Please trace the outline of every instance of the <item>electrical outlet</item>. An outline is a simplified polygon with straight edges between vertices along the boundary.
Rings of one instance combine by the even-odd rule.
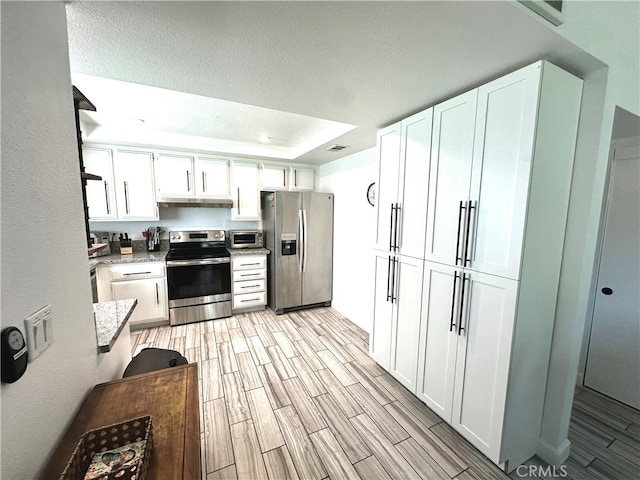
[[[52,318],[51,305],[49,304],[31,315],[25,319],[25,327],[27,340],[27,344],[29,356],[29,363],[37,357],[53,343],[53,337]]]

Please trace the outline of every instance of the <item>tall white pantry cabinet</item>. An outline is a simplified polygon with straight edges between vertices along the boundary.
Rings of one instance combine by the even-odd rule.
[[[400,147],[406,136],[400,123],[380,131],[378,142],[378,187],[374,324],[370,349],[374,359],[497,465],[510,472],[537,452],[545,392],[583,82],[547,61],[540,61],[425,110],[432,121],[428,136],[421,132],[422,147],[412,146],[413,151],[423,150],[419,159],[410,159],[414,172],[410,184],[423,186],[420,193],[399,196],[407,180],[403,167],[409,147]],[[403,251],[400,239],[406,239],[403,213],[410,211],[421,217],[413,220],[412,244],[421,244],[424,249]],[[388,133],[397,130],[398,146],[390,145]]]

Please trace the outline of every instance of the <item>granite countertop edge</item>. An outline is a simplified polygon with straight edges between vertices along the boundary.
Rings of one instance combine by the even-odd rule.
[[[132,254],[123,255],[116,253],[100,257],[94,257],[89,259],[90,267],[102,264],[115,264],[136,263],[155,262],[157,261],[164,262],[169,251],[165,251],[151,252],[143,251],[141,252],[135,252]]]
[[[106,353],[110,351],[123,329],[137,304],[137,299],[126,299],[113,301],[94,303],[94,317],[98,349],[100,353]]]
[[[253,248],[239,249],[227,248],[227,250],[231,256],[256,255],[267,255],[271,253],[270,249],[264,248]]]

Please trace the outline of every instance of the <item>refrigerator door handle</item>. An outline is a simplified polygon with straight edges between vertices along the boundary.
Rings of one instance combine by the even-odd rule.
[[[306,252],[307,248],[307,230],[308,232],[307,223],[307,214],[306,210],[302,210],[303,228],[303,241],[304,245],[303,254],[303,264],[302,271],[306,273],[307,261],[307,256]]]
[[[299,208],[298,215],[298,260],[299,266],[298,270],[301,274],[303,271],[303,267],[304,245],[304,237],[303,214],[303,210]]]

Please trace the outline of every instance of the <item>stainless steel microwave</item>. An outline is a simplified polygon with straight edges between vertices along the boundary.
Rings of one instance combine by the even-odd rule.
[[[263,233],[262,231],[252,230],[244,230],[242,231],[229,231],[228,240],[229,248],[261,248],[264,246]]]

